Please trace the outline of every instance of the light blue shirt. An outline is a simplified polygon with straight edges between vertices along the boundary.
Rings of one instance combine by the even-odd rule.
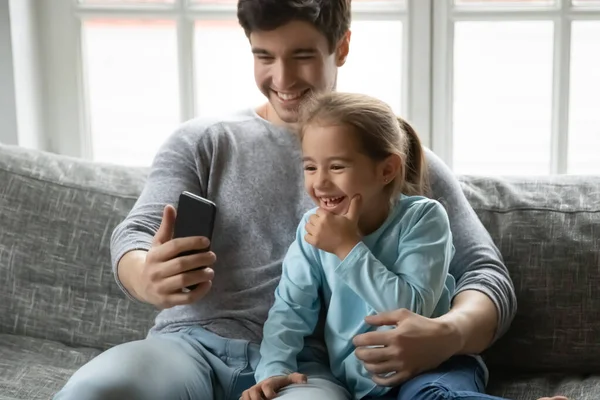
[[[317,323],[321,306],[327,309],[324,334],[333,375],[358,399],[368,395],[381,396],[391,388],[376,385],[362,364],[355,356],[352,340],[358,334],[391,327],[376,328],[365,323],[364,318],[369,315],[404,308],[428,317],[435,317],[448,312],[455,287],[454,278],[448,272],[454,250],[448,217],[442,205],[434,200],[417,196],[402,196],[394,205],[387,219],[376,231],[362,239],[342,262],[336,255],[318,249],[304,241],[306,222],[316,209],[307,212],[298,227],[296,237],[284,259],[281,279],[275,293],[275,300],[265,324],[260,358],[255,377],[258,382],[270,377],[298,371],[297,356],[304,346],[304,338],[312,333]]]

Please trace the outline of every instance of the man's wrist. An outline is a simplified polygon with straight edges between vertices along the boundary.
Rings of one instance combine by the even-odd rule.
[[[450,310],[449,312],[435,319],[440,325],[440,336],[444,337],[449,349],[452,349],[452,355],[457,355],[462,353],[465,346],[466,339],[463,331],[461,328],[461,320],[465,317],[458,312]]]

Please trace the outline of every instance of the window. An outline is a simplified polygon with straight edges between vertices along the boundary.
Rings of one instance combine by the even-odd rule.
[[[577,174],[600,173],[600,159],[595,149],[600,148],[600,70],[597,66],[597,56],[600,52],[600,0],[353,0],[352,43],[347,64],[339,70],[338,89],[362,92],[379,97],[414,124],[423,141],[459,174],[527,174],[572,173]],[[133,165],[148,165],[161,143],[184,121],[197,116],[220,114],[259,104],[265,100],[255,86],[249,44],[236,19],[236,0],[60,0],[36,3],[41,21],[41,48],[45,50],[48,127],[53,151],[109,162]]]
[[[514,175],[525,174],[542,175],[552,173],[600,173],[600,158],[595,150],[600,144],[600,98],[595,94],[600,88],[600,71],[595,60],[600,52],[600,11],[590,6],[599,4],[593,1],[527,0],[457,0],[439,2],[435,12],[435,35],[434,56],[440,62],[434,62],[434,129],[433,146],[457,173]]]
[[[239,110],[266,101],[253,82],[253,59],[247,39],[236,18],[236,0],[61,0],[63,10],[54,12],[78,39],[79,53],[73,52],[70,58],[80,71],[80,81],[71,83],[73,93],[82,102],[80,128],[71,139],[63,132],[63,142],[71,151],[78,152],[72,143],[80,140],[80,154],[98,161],[134,165],[148,165],[162,142],[184,121],[196,116],[222,114]],[[338,89],[365,92],[387,101],[397,113],[404,113],[406,58],[406,3],[401,0],[374,1],[370,0],[354,0],[352,51],[338,78]],[[368,72],[373,74],[372,79],[363,79]]]

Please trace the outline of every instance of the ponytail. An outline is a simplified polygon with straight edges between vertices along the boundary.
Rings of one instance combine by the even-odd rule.
[[[420,140],[417,134],[410,124],[398,116],[398,120],[401,130],[405,132],[408,143],[406,149],[406,158],[403,185],[400,192],[407,195],[418,195],[425,196],[429,194],[428,171],[423,148]]]

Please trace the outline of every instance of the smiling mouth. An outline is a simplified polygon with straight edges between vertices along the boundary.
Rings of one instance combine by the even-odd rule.
[[[342,203],[346,196],[329,197],[321,196],[320,195],[319,199],[323,208],[330,209],[335,209],[338,205]]]
[[[291,92],[285,93],[274,90],[272,90],[278,98],[280,100],[285,103],[288,102],[293,102],[298,100],[302,98],[306,94],[309,92],[309,89],[306,89],[302,91]]]

